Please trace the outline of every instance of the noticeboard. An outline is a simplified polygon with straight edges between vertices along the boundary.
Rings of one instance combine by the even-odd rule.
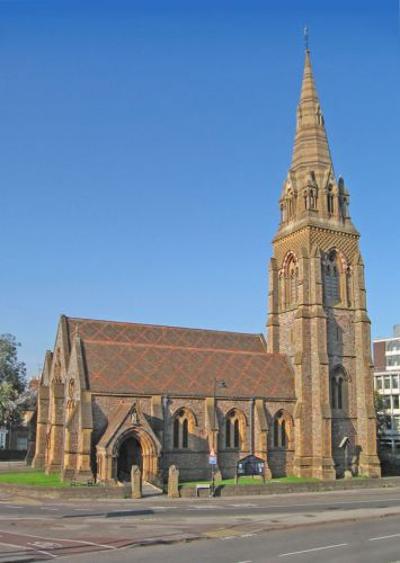
[[[250,475],[248,476],[257,475],[263,475],[264,473],[265,462],[264,460],[253,455],[250,455],[241,459],[237,464],[237,476]]]

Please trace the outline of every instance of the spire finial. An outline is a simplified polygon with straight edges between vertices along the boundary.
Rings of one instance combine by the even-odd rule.
[[[304,37],[304,43],[305,51],[308,52],[309,50],[309,29],[307,25],[305,26],[304,27],[303,33]]]

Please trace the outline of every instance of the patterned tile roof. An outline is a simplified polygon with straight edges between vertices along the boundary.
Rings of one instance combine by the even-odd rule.
[[[259,397],[294,398],[294,377],[285,355],[267,353],[265,340],[262,334],[253,334],[116,322],[66,318],[69,336],[79,335],[82,342],[90,389],[94,392],[183,395],[188,396],[209,396],[213,395],[214,379],[225,382],[226,388],[217,387],[217,396],[234,397]]]

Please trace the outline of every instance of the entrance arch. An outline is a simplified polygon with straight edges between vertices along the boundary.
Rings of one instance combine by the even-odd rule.
[[[156,445],[153,439],[145,430],[137,428],[131,428],[120,435],[114,443],[113,452],[114,465],[113,478],[117,480],[130,481],[131,477],[131,469],[133,465],[138,465],[142,472],[142,480],[152,482],[158,479],[158,454]]]
[[[143,466],[142,449],[140,443],[135,436],[131,435],[125,438],[120,444],[118,452],[117,463],[117,480],[123,482],[130,482],[131,478],[131,470],[133,465],[139,466],[141,471],[143,471]]]

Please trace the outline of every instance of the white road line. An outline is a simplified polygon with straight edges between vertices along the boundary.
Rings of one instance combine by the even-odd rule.
[[[11,534],[23,536],[28,537],[43,539],[49,541],[53,541],[66,542],[82,544],[89,545],[106,548],[107,549],[114,549],[112,550],[119,549],[114,546],[105,544],[101,544],[89,541],[83,540],[76,540],[64,538],[56,538],[50,537],[52,538],[42,536],[23,533],[18,533],[8,532],[4,530],[0,530],[0,533],[5,534]]]
[[[345,543],[341,543],[343,544],[338,544],[332,545],[313,548],[299,551],[280,554],[279,557],[285,557],[290,556],[307,553],[320,551],[330,549],[346,546],[349,544]]]
[[[240,561],[236,563],[252,563],[252,561],[251,560],[247,560],[245,561]]]
[[[398,533],[396,534],[388,535],[379,537],[369,538],[368,542],[369,541],[376,541],[388,539],[396,537],[400,537],[400,533]]]

